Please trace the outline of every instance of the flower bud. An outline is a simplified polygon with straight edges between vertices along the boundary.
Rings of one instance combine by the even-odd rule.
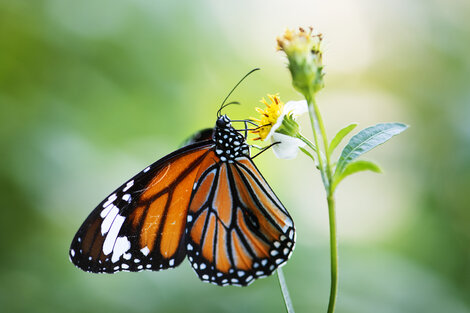
[[[313,27],[307,31],[300,27],[298,31],[294,31],[287,29],[282,37],[277,37],[278,50],[284,51],[288,59],[288,67],[291,73],[294,88],[308,98],[313,94],[319,91],[324,85],[323,78],[324,74],[323,71],[321,44],[322,38],[321,34],[313,35]]]

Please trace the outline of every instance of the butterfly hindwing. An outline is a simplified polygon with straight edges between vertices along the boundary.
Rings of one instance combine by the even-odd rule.
[[[293,249],[295,240],[295,232],[292,220],[287,211],[261,175],[252,161],[248,157],[240,158],[233,163],[217,162],[215,158],[208,155],[204,161],[196,177],[197,185],[192,197],[188,214],[187,237],[187,254],[193,268],[202,280],[219,285],[240,285],[244,286],[250,284],[254,279],[270,275],[274,270],[288,259]]]
[[[98,273],[111,273],[122,270],[139,271],[144,269],[157,270],[174,267],[180,264],[185,256],[184,236],[186,223],[186,214],[195,177],[202,161],[212,146],[211,141],[204,141],[180,149],[149,166],[117,189],[108,197],[100,203],[84,222],[73,239],[69,253],[71,261],[78,267],[86,271]]]

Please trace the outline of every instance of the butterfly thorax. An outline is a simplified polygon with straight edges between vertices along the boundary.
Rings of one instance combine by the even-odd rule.
[[[217,119],[216,126],[215,126],[213,139],[215,143],[216,148],[215,153],[220,157],[221,161],[226,162],[226,161],[230,162],[238,158],[243,157],[249,157],[250,155],[249,145],[246,142],[246,138],[231,126],[230,120],[225,114]]]

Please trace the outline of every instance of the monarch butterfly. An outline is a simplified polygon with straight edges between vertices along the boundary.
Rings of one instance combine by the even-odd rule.
[[[153,163],[114,191],[95,208],[81,226],[73,239],[69,252],[70,260],[82,270],[95,273],[113,273],[119,271],[161,270],[178,266],[186,256],[201,280],[222,286],[230,285],[247,286],[256,279],[270,275],[278,267],[286,262],[292,253],[295,242],[295,230],[291,217],[258,170],[250,157],[250,147],[246,142],[246,136],[234,129],[227,115],[221,115],[219,110],[216,124],[212,131],[204,130],[194,137],[189,144]]]

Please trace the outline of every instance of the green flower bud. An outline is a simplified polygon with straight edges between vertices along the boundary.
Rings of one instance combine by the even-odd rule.
[[[305,96],[306,98],[322,89],[324,85],[323,78],[324,75],[323,71],[321,44],[322,38],[321,34],[312,35],[313,29],[311,28],[307,31],[300,27],[298,31],[294,31],[287,29],[282,37],[277,37],[278,50],[284,51],[288,59],[288,67],[292,76],[294,88]]]
[[[280,126],[279,127],[276,131],[276,132],[287,135],[292,137],[296,137],[298,136],[300,132],[300,128],[298,123],[297,122],[294,118],[293,114],[288,114],[290,115],[285,115]]]

